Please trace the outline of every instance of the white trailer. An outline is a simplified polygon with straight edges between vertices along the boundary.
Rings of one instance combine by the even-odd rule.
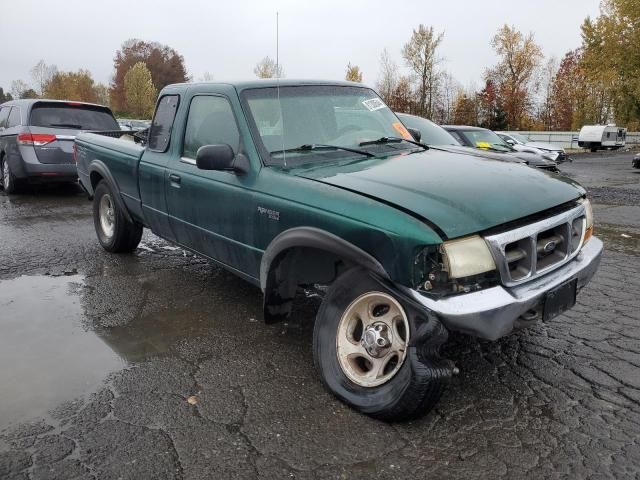
[[[578,141],[578,146],[584,148],[589,149],[594,152],[600,149],[618,149],[625,146],[627,129],[613,125],[585,125],[580,131]]]

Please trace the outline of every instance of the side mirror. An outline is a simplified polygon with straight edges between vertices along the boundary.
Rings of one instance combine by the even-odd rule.
[[[421,138],[421,134],[420,130],[413,128],[407,128],[407,130],[412,136],[415,140],[415,141],[420,142]]]
[[[506,143],[512,146],[515,145],[516,142],[514,140],[510,139],[505,139]]]
[[[235,154],[232,148],[227,144],[217,144],[215,145],[206,145],[199,148],[196,154],[196,167],[203,170],[233,170]]]

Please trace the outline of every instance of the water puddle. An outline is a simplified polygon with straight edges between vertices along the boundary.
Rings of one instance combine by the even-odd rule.
[[[604,243],[605,249],[633,256],[640,256],[640,228],[635,227],[606,224],[596,224],[595,229],[595,235],[601,239]]]
[[[70,400],[95,390],[108,373],[123,368],[125,361],[118,355],[94,333],[82,328],[83,313],[78,292],[83,280],[81,275],[59,277],[41,276],[26,276],[0,282],[0,431],[9,425],[41,416],[63,401]]]

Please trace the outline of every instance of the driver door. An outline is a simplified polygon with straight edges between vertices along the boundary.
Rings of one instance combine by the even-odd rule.
[[[171,226],[178,243],[250,276],[257,276],[256,267],[259,263],[261,251],[253,247],[254,242],[252,190],[248,187],[252,175],[240,175],[232,171],[201,170],[196,165],[197,150],[203,145],[229,144],[237,155],[240,149],[240,134],[231,104],[224,95],[194,95],[190,102],[181,156],[172,157],[167,167],[166,195]]]

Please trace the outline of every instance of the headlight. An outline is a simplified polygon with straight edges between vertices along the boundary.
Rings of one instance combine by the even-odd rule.
[[[454,279],[466,277],[491,271],[497,269],[492,255],[485,241],[478,235],[468,237],[444,242],[441,246],[441,251],[443,262],[443,269],[448,273],[449,277]]]
[[[593,211],[592,206],[589,200],[585,198],[582,203],[585,208],[585,214],[586,226],[584,238],[583,243],[586,243],[591,237],[593,235],[594,225]]]

